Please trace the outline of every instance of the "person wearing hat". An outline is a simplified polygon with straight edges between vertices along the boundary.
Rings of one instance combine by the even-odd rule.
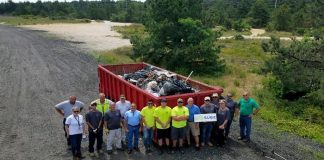
[[[226,105],[230,112],[230,118],[227,123],[225,130],[225,138],[227,138],[230,132],[230,128],[233,120],[234,118],[235,111],[237,110],[237,102],[235,102],[232,98],[232,93],[229,92],[226,97],[225,100]]]
[[[155,125],[157,129],[157,136],[159,148],[159,153],[160,155],[163,154],[163,140],[165,140],[166,148],[167,146],[167,150],[168,154],[170,151],[170,147],[169,149],[170,143],[170,139],[169,141],[170,135],[170,131],[171,113],[172,109],[171,108],[167,106],[167,99],[163,98],[161,100],[161,106],[157,107],[154,111]]]
[[[154,101],[150,100],[147,102],[147,106],[145,106],[141,111],[142,119],[143,127],[144,125],[143,131],[144,137],[143,135],[145,150],[146,148],[146,153],[150,153],[152,150],[151,151],[153,136],[153,132],[155,127],[154,112],[156,108],[153,104],[153,102]]]
[[[173,144],[172,154],[173,153],[174,153],[177,146],[177,142],[179,141],[179,145],[178,148],[181,153],[184,154],[183,145],[183,139],[185,135],[187,120],[189,116],[189,111],[187,107],[183,106],[183,101],[180,97],[177,101],[177,103],[178,105],[173,108],[171,114],[172,119],[171,136]]]
[[[123,119],[125,114],[129,109],[130,111],[131,106],[131,103],[127,100],[126,99],[125,95],[121,94],[120,96],[120,100],[117,102],[116,103],[116,109],[119,110],[122,116]],[[126,144],[126,139],[127,141],[125,130],[122,130],[121,135],[122,133],[122,145],[125,146]]]
[[[97,141],[97,143],[96,148],[98,152],[99,153],[103,153],[101,149],[102,149],[103,135],[102,122],[103,124],[102,117],[103,117],[102,113],[97,110],[96,108],[97,104],[95,102],[90,105],[90,110],[86,113],[85,117],[87,126],[88,126],[89,138],[89,145],[88,145],[90,156],[93,157],[94,155],[94,146],[96,139]]]
[[[217,125],[216,129],[217,133],[216,140],[217,146],[218,144],[221,148],[225,143],[225,139],[224,130],[226,128],[228,120],[230,119],[230,112],[228,108],[226,107],[225,100],[220,100],[220,107],[217,112]]]
[[[219,93],[213,93],[211,97],[211,103],[213,103],[217,108],[218,110],[219,106],[219,102],[220,98],[218,94]]]
[[[99,99],[97,99],[91,102],[92,103],[90,104],[95,103],[97,104],[96,109],[102,113],[103,116],[109,109],[110,105],[111,102],[112,104],[112,101],[106,98],[104,93],[99,93]]]
[[[214,146],[213,145],[210,141],[210,137],[214,126],[213,122],[201,122],[202,129],[201,138],[201,146],[204,147],[206,143],[207,144],[210,146]],[[216,113],[216,107],[211,101],[210,96],[209,98],[208,96],[204,98],[204,103],[200,108],[200,112],[201,114],[205,114]]]

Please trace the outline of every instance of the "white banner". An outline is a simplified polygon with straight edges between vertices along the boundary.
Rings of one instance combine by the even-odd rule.
[[[212,113],[208,114],[195,114],[194,117],[194,122],[215,122],[217,121],[217,117],[216,113]]]

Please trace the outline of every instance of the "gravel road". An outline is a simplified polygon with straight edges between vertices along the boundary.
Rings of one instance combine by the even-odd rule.
[[[45,159],[58,160],[72,159],[71,154],[66,147],[61,123],[62,119],[54,110],[54,105],[59,102],[66,99],[71,94],[75,95],[83,102],[88,103],[93,99],[97,98],[98,84],[95,59],[85,53],[85,51],[77,48],[73,45],[64,40],[49,38],[42,32],[7,26],[0,24],[0,141],[0,159],[3,160]],[[295,136],[279,133],[273,136],[274,127],[258,119],[255,124],[253,135],[253,142],[247,144],[230,138],[225,148],[207,147],[196,153],[193,148],[187,148],[185,156],[178,153],[171,155],[165,154],[162,156],[158,156],[156,151],[151,155],[145,155],[143,145],[140,152],[129,155],[125,152],[114,153],[111,157],[106,154],[94,159],[193,159],[204,159],[208,160],[217,159],[266,159],[265,155],[274,156],[270,153],[274,147],[276,151],[288,159],[313,159],[313,155],[306,148],[320,152],[324,150],[323,145]],[[236,121],[233,125],[233,137],[237,137],[238,129],[238,125]],[[87,159],[91,159],[87,154],[87,141],[82,146],[83,153],[86,155]]]

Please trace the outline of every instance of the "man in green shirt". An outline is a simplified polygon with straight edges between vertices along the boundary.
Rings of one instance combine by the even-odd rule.
[[[171,114],[172,118],[171,137],[173,141],[173,148],[172,153],[174,153],[177,145],[177,141],[179,140],[179,149],[182,154],[184,154],[183,145],[183,140],[185,133],[185,129],[187,124],[187,120],[189,116],[189,111],[187,107],[183,106],[183,101],[180,97],[177,101],[177,103],[178,105],[173,108]]]
[[[152,151],[151,148],[153,136],[153,133],[155,126],[154,112],[156,108],[156,107],[153,106],[153,101],[151,100],[149,100],[147,104],[141,111],[142,118],[142,122],[144,127],[143,129],[144,139],[144,144],[146,151],[146,153],[150,153]]]
[[[249,93],[248,92],[244,92],[243,94],[243,98],[240,99],[238,105],[240,109],[240,137],[237,139],[242,140],[245,142],[249,142],[250,141],[250,137],[252,121],[252,117],[256,115],[259,111],[260,107],[258,103],[253,99],[249,97]]]

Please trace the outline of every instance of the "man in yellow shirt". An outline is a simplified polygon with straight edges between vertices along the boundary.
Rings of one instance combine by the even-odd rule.
[[[147,104],[141,111],[142,118],[142,122],[144,127],[143,129],[144,137],[144,144],[146,151],[146,153],[150,153],[152,151],[151,148],[153,136],[153,132],[155,128],[154,110],[155,112],[156,107],[153,106],[153,101],[151,100],[149,100]]]
[[[173,142],[173,148],[172,153],[174,153],[177,145],[177,141],[179,140],[179,149],[182,154],[184,154],[183,145],[183,140],[185,133],[186,126],[187,124],[187,120],[189,116],[189,111],[187,107],[183,106],[183,101],[180,97],[177,101],[178,106],[176,106],[173,108],[171,113],[172,119],[171,137]]]
[[[95,103],[97,104],[96,109],[102,113],[103,115],[107,112],[108,112],[110,107],[110,103],[112,103],[112,101],[106,98],[104,93],[100,93],[99,95],[99,99],[92,101],[91,104]]]
[[[165,143],[168,150],[167,149],[168,154],[170,150],[169,149],[170,143],[169,139],[170,135],[170,131],[171,113],[172,109],[171,108],[167,106],[167,101],[164,97],[162,100],[161,98],[161,106],[157,107],[154,112],[154,116],[156,124],[157,131],[157,135],[159,147],[159,153],[160,155],[163,154],[163,148],[162,150],[163,144],[163,138],[165,141]]]

